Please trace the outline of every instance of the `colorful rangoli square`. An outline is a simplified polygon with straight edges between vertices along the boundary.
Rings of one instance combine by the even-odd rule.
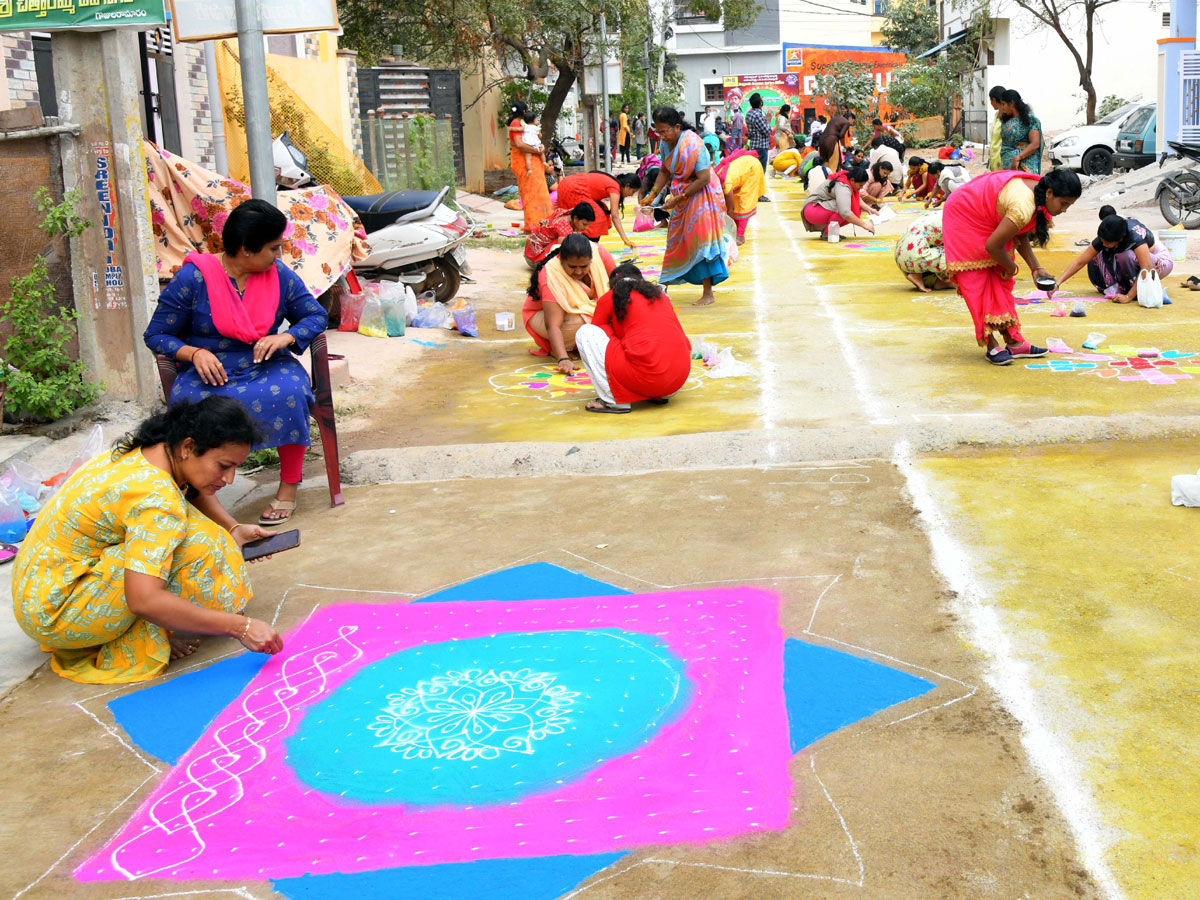
[[[790,755],[777,596],[739,588],[584,599],[327,606],[288,637],[286,653],[271,659],[167,776],[113,841],[75,873],[83,881],[151,877],[177,879],[263,879],[508,857],[601,853],[649,844],[700,842],[786,827],[791,804]]]

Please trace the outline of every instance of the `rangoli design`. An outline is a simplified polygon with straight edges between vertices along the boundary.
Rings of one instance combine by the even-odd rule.
[[[535,743],[552,734],[562,734],[569,720],[565,716],[578,694],[556,684],[554,675],[524,669],[515,671],[473,670],[447,673],[388,696],[389,704],[368,728],[381,739],[375,746],[403,754],[407,758],[430,758],[469,761],[479,758],[494,759],[506,752],[533,753]]]
[[[1168,350],[1156,357],[1144,358],[1138,355],[1138,348],[1126,345],[1111,345],[1097,352],[1080,352],[1058,359],[1043,359],[1026,365],[1027,369],[1047,372],[1093,375],[1104,380],[1169,385],[1192,379],[1193,375],[1200,374],[1200,365],[1191,365],[1182,363],[1198,354],[1192,351]]]
[[[541,364],[522,367],[511,372],[499,373],[489,378],[489,384],[497,393],[524,399],[534,399],[546,402],[574,402],[594,395],[596,391],[586,369],[579,369],[569,376],[563,374],[552,367]],[[693,390],[703,385],[702,369],[697,370],[698,362],[693,360],[693,373],[681,389],[685,391]]]

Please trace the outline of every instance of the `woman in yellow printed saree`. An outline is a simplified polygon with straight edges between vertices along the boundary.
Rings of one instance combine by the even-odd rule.
[[[218,490],[229,483],[261,433],[247,410],[234,399],[214,396],[193,404],[181,403],[145,421],[110,454],[101,454],[70,477],[38,516],[17,557],[12,576],[14,611],[21,628],[51,654],[52,670],[71,680],[89,683],[119,683],[149,680],[164,671],[171,659],[191,653],[196,644],[172,638],[172,632],[233,636],[252,651],[274,653],[282,649],[282,641],[271,625],[241,614],[252,594],[239,547],[245,542],[272,534],[257,525],[236,523],[215,498]]]
[[[673,107],[660,107],[654,111],[654,129],[661,142],[659,152],[663,162],[657,182],[641,201],[657,197],[670,177],[670,194],[662,207],[672,213],[668,226],[668,237],[659,283],[664,284],[690,283],[703,286],[702,296],[694,305],[708,305],[714,302],[713,286],[729,278],[722,238],[726,209],[720,181],[714,173],[710,155],[699,136]]]

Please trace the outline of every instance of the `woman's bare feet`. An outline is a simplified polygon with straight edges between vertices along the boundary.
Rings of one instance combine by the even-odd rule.
[[[699,299],[692,304],[694,306],[706,306],[715,303],[715,296],[711,290],[705,291]]]
[[[198,649],[199,643],[199,639],[171,637],[170,642],[170,660],[180,659],[191,655]]]
[[[931,290],[926,286],[922,275],[907,272],[906,277],[919,291],[927,293]]]

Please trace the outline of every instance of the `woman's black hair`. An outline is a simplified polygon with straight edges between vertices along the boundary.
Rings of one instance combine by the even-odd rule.
[[[196,402],[178,402],[142,421],[135,430],[126,434],[114,444],[113,457],[162,443],[166,445],[169,455],[174,456],[186,439],[194,441],[196,455],[202,455],[213,449],[230,444],[254,446],[264,440],[264,434],[246,407],[235,398],[213,395]]]
[[[883,123],[879,117],[874,117],[872,120],[872,125],[876,127],[880,127]]]
[[[928,174],[936,174],[942,171],[945,167],[945,163],[939,159],[940,160],[933,160],[928,163]]]
[[[614,314],[618,320],[623,320],[627,313],[630,299],[633,292],[639,293],[651,304],[665,294],[659,286],[644,279],[641,270],[631,262],[626,262],[614,268],[610,274],[610,285],[612,293]]]
[[[630,104],[626,103],[624,103],[621,108],[621,112],[627,111],[629,108]]]
[[[225,253],[233,255],[244,249],[251,253],[257,253],[268,243],[282,236],[288,224],[286,216],[276,207],[262,199],[250,199],[241,203],[230,213],[222,230],[222,240]]]
[[[924,158],[917,156],[909,158],[908,163],[909,167],[919,167],[926,164]]]
[[[994,100],[998,103],[1004,102],[1005,97],[1003,96],[1008,92],[1003,86],[997,85],[991,88],[988,95],[990,100]]]
[[[1117,242],[1121,241],[1127,234],[1127,224],[1125,219],[1118,215],[1113,214],[1103,218],[1098,229],[1098,236],[1102,241]]]
[[[536,121],[536,115],[533,110],[527,110],[521,119],[527,124],[534,124]]]
[[[1035,215],[1036,223],[1033,243],[1043,248],[1049,240],[1049,218],[1045,207],[1048,191],[1052,191],[1058,198],[1079,198],[1082,193],[1082,184],[1077,174],[1073,171],[1061,166],[1042,176],[1034,188],[1034,197],[1037,208]]]
[[[636,174],[627,172],[614,176],[622,191],[620,191],[619,209],[623,212],[625,200],[623,189],[628,188],[633,188],[636,194],[641,191],[642,181]]]
[[[889,172],[894,172],[894,167],[890,161],[881,159],[874,164],[870,170],[876,182],[881,183],[888,180],[888,176],[884,175],[882,171],[885,167]]]
[[[861,165],[847,167],[847,174],[848,180],[855,183],[864,184],[868,183],[870,179],[869,172],[866,166]]]
[[[1113,206],[1106,204],[1099,209],[1099,218],[1102,220],[1107,218],[1118,214]]]
[[[594,222],[596,218],[594,207],[590,203],[584,202],[580,202],[572,209],[570,214],[572,218],[580,219],[585,221]]]
[[[523,118],[529,107],[523,100],[518,99],[513,101],[510,108],[510,114],[511,118]]]
[[[541,301],[539,275],[546,265],[555,257],[566,257],[591,259],[593,252],[592,243],[583,233],[573,232],[565,237],[559,246],[549,252],[541,261],[532,273],[528,290],[528,295],[535,301]]]
[[[763,104],[763,100],[761,94],[756,91],[749,96],[749,103],[752,108],[761,108]]]
[[[1028,128],[1031,123],[1032,111],[1030,106],[1024,102],[1019,92],[1014,89],[1005,90],[1002,101],[1013,106],[1023,125]]]
[[[667,106],[661,106],[654,109],[651,120],[655,123],[660,123],[672,127],[679,126],[685,131],[695,131],[694,126],[687,122],[675,107]],[[752,106],[754,96],[759,96],[756,94],[751,97]]]
[[[789,104],[783,104],[779,109],[779,114],[785,117],[789,115],[791,108]]]

